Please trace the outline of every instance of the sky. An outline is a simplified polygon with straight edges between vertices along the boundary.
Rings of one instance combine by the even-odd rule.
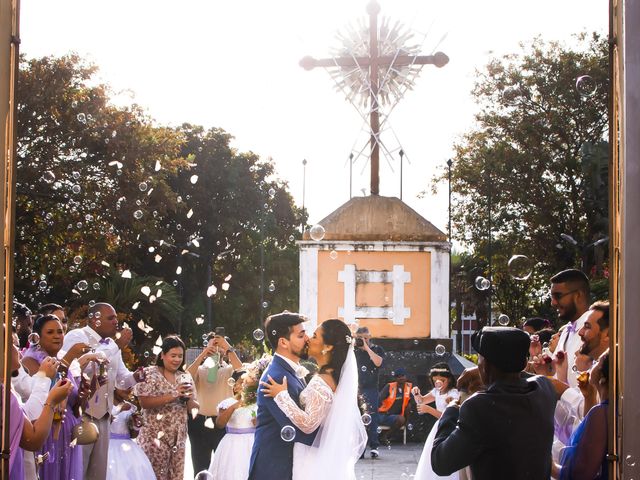
[[[361,116],[337,89],[325,70],[304,71],[297,62],[307,54],[323,59],[337,43],[336,33],[364,18],[368,0],[179,0],[22,0],[21,5],[21,52],[29,57],[78,53],[100,67],[99,79],[112,86],[118,103],[136,101],[160,124],[177,125],[186,122],[221,128],[234,136],[232,147],[273,158],[278,178],[287,182],[297,204],[303,205],[303,176],[305,185],[304,205],[308,208],[311,223],[317,223],[349,199],[349,154],[361,150],[364,130]],[[453,146],[474,124],[475,105],[471,96],[475,75],[492,57],[520,51],[519,42],[529,43],[535,36],[571,44],[573,34],[583,31],[608,32],[608,0],[539,0],[534,3],[515,0],[379,0],[382,15],[401,22],[427,55],[439,50],[449,55],[450,63],[441,69],[425,65],[413,89],[407,92],[388,118],[395,137],[388,131],[382,139],[390,148],[402,148],[405,153],[403,169],[403,200],[442,230],[447,228],[447,185],[442,183],[436,196],[430,194],[431,180],[452,156]],[[395,153],[392,163],[381,157],[380,195],[400,196],[399,156]],[[353,196],[369,192],[369,166],[364,157],[353,163]],[[424,199],[417,195],[427,189]]]

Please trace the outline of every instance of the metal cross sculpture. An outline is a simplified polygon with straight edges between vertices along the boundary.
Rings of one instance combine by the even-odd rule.
[[[378,15],[381,7],[373,0],[367,6],[369,25],[360,22],[357,28],[349,27],[347,34],[337,34],[342,46],[333,50],[334,58],[318,59],[308,56],[300,60],[300,65],[308,71],[316,67],[323,67],[327,69],[334,80],[338,89],[344,92],[347,98],[369,124],[371,160],[371,181],[370,191],[372,195],[379,195],[379,164],[380,148],[386,150],[380,139],[381,129],[390,113],[408,89],[413,87],[418,74],[424,65],[431,64],[439,68],[446,65],[450,59],[443,52],[437,52],[432,55],[419,55],[420,46],[408,44],[413,35],[396,22],[392,27],[386,17],[378,27]]]

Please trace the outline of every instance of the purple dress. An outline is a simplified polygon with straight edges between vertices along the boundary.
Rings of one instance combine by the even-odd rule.
[[[10,420],[9,424],[10,430],[10,446],[9,477],[10,480],[24,480],[24,457],[23,450],[19,447],[25,420],[25,416],[19,401],[13,391],[10,391]],[[4,385],[0,385],[0,405],[4,396]]]
[[[78,398],[78,385],[74,377],[70,375],[66,378],[72,383],[73,388],[67,400],[66,410],[64,416],[64,421],[60,423],[57,439],[54,439],[57,422],[54,422],[51,431],[42,448],[37,454],[43,455],[48,452],[48,459],[43,462],[39,470],[39,479],[44,480],[58,480],[79,479],[83,478],[82,446],[69,446],[73,439],[72,431],[74,426],[80,423],[80,418],[76,417],[72,408]],[[23,356],[33,358],[40,364],[49,354],[37,347],[31,346]]]

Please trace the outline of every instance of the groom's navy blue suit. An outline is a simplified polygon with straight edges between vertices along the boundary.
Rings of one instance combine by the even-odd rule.
[[[308,445],[312,445],[316,432],[306,434],[299,430],[286,416],[280,409],[272,398],[264,396],[259,388],[257,400],[257,423],[254,442],[250,462],[249,480],[287,480],[292,478],[293,454],[294,443],[299,442]],[[280,384],[286,376],[288,385],[288,391],[294,401],[298,402],[300,393],[306,386],[303,380],[298,378],[290,365],[281,357],[274,355],[273,360],[262,376],[261,381],[268,382],[268,375]],[[296,432],[294,441],[286,442],[281,438],[281,430],[286,424],[294,427]]]

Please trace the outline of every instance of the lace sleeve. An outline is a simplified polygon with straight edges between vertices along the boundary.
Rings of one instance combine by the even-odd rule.
[[[286,390],[279,393],[274,399],[277,405],[290,420],[302,431],[307,434],[316,430],[325,418],[333,400],[333,393],[329,386],[324,383],[319,377],[314,377],[301,396],[304,395],[304,410],[299,407]]]

